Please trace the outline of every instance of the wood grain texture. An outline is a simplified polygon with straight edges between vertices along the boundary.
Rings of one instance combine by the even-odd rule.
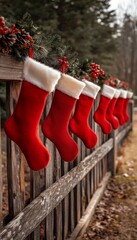
[[[9,55],[0,55],[0,81],[9,81],[13,80],[15,81],[19,81],[23,79],[23,62],[20,62],[15,59],[16,58]]]
[[[12,239],[16,240],[20,239],[21,240],[28,236],[42,221],[64,198],[77,184],[77,183],[81,181],[92,168],[112,149],[113,145],[113,139],[111,139],[108,141],[96,150],[95,152],[88,156],[81,162],[69,172],[62,177],[55,183],[53,185],[43,192],[25,208],[13,219],[0,233],[0,238],[1,240],[5,239],[7,240]]]
[[[131,123],[126,127],[128,128],[123,129],[116,137],[116,144],[117,144],[123,139],[124,139],[127,134],[132,130],[132,123]]]
[[[2,199],[3,195],[2,190],[3,185],[2,172],[2,151],[1,146],[2,148],[1,141],[1,101],[0,104],[0,230],[3,224],[2,223]]]
[[[108,168],[112,175],[113,177],[115,174],[115,167],[116,153],[116,139],[115,132],[114,129],[110,135],[113,139],[113,147],[109,153],[108,154]]]
[[[55,169],[53,165],[57,163],[56,162],[54,163],[54,162],[56,158],[56,151],[55,147],[50,140],[44,137],[44,144],[46,144],[46,146],[50,154],[50,161],[48,165],[44,170],[44,175],[45,189],[49,188],[53,183],[55,181],[56,181],[57,170],[55,165]],[[54,240],[54,227],[55,229],[54,222],[54,212],[52,212],[46,217],[45,222],[45,239],[48,240]],[[52,99],[53,95],[51,93],[48,97],[46,104],[46,107],[44,113],[44,117],[45,119],[51,107]],[[44,119],[43,120],[44,122]]]
[[[80,240],[82,237],[92,217],[95,212],[96,207],[102,197],[107,184],[109,179],[111,175],[111,173],[109,172],[107,172],[104,177],[100,184],[99,185],[97,190],[94,194],[91,200],[82,217],[76,227],[71,235],[67,240]]]

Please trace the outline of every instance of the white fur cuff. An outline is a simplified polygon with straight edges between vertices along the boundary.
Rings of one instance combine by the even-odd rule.
[[[113,98],[115,93],[115,89],[105,84],[103,86],[102,95],[103,95],[108,98],[111,99]]]
[[[114,99],[115,98],[119,98],[121,91],[117,89],[115,89]]]
[[[37,61],[32,59],[28,57],[27,57],[24,63],[24,67],[23,71],[24,79],[29,82],[46,91],[50,92],[54,91],[55,87],[55,86],[60,78],[61,77],[61,73],[58,71],[50,67],[38,62]]]
[[[127,91],[123,90],[119,90],[121,91],[120,96],[122,98],[126,99],[127,97]]]
[[[83,94],[95,99],[100,89],[101,88],[97,85],[91,82],[84,79],[82,81],[86,84],[85,88],[83,90],[82,94]]]
[[[133,97],[133,92],[128,91],[127,94],[127,98],[129,98],[129,99]]]
[[[66,94],[74,98],[79,99],[79,97],[85,86],[85,83],[82,82],[66,74],[62,74],[62,76],[57,85],[56,88],[57,89]]]

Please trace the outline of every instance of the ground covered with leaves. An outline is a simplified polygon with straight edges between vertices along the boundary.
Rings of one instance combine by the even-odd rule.
[[[103,197],[96,210],[96,212],[90,223],[89,227],[84,235],[83,239],[87,240],[91,239],[98,240],[137,240],[137,113],[134,117],[134,123],[133,132],[130,133],[128,137],[124,142],[120,151],[117,158],[118,168],[115,178],[112,178],[109,183]]]

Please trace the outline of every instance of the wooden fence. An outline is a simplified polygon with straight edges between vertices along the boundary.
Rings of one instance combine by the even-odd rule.
[[[1,240],[20,240],[24,239],[31,240],[53,240],[78,239],[84,233],[85,229],[88,224],[103,193],[110,176],[115,174],[115,157],[118,146],[132,128],[133,101],[130,102],[129,107],[130,121],[118,130],[112,132],[109,136],[102,133],[100,127],[94,122],[93,117],[94,112],[97,107],[99,100],[99,96],[94,104],[90,118],[90,122],[92,129],[98,134],[98,142],[96,148],[91,150],[87,149],[77,137],[73,136],[79,147],[79,153],[77,158],[74,162],[67,163],[61,160],[57,150],[53,144],[47,139],[45,139],[40,130],[40,135],[42,140],[49,150],[51,155],[51,159],[48,167],[38,172],[34,172],[30,170],[23,155],[15,143],[7,138],[2,128],[0,128],[1,133],[0,136],[0,228],[1,226],[0,237]],[[7,118],[12,114],[19,95],[21,85],[20,81],[22,77],[22,64],[9,57],[0,56],[0,81],[5,81],[6,95],[6,104]],[[52,102],[52,94],[48,99],[42,119],[46,116]]]
[[[133,97],[134,101],[134,111],[137,111],[137,96],[135,96]]]

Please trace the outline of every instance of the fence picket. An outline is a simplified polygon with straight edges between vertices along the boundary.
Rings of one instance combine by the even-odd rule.
[[[128,132],[132,129],[133,100],[129,105],[130,122],[110,136],[103,135],[101,129],[94,121],[93,116],[95,111],[99,103],[99,95],[93,106],[89,121],[92,128],[98,136],[98,142],[96,147],[92,150],[86,148],[79,138],[74,137],[79,147],[79,153],[77,158],[74,162],[66,163],[61,160],[58,152],[53,144],[40,133],[43,143],[45,143],[50,153],[51,157],[49,165],[45,169],[38,172],[31,172],[31,176],[29,180],[30,188],[30,202],[26,208],[25,206],[26,182],[25,182],[24,157],[17,145],[8,139],[7,140],[7,169],[8,181],[9,203],[9,216],[12,221],[3,228],[0,233],[0,239],[2,240],[7,239],[22,240],[26,238],[30,240],[66,240],[73,231],[80,221],[88,208],[88,204],[92,201],[92,196],[95,196],[99,189],[98,187],[103,178],[110,170],[113,176],[115,172],[114,162],[115,158],[116,147],[124,139]],[[7,97],[7,118],[11,115],[17,102],[21,84],[17,81],[8,81],[8,75],[6,75]],[[45,114],[47,115],[52,102],[52,93],[48,98],[46,105]],[[0,137],[0,189],[2,189],[1,148],[1,134]],[[18,75],[15,80],[21,79],[21,71],[22,65],[18,64],[17,69]],[[0,213],[2,208],[2,191],[0,191]],[[3,68],[3,64],[0,57],[0,68]],[[3,220],[0,214],[0,222]],[[11,76],[14,77],[15,73]]]

